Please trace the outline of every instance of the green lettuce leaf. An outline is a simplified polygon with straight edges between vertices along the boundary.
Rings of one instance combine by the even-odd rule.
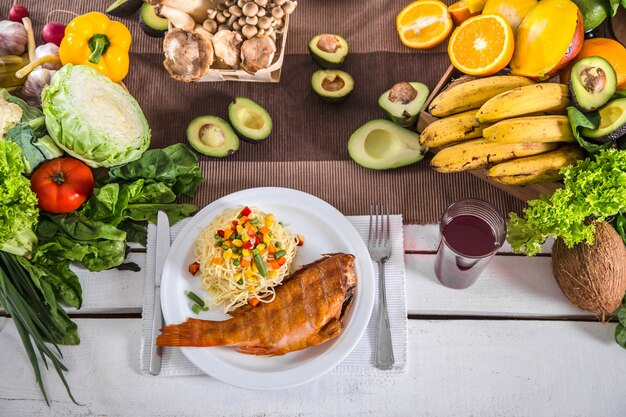
[[[551,196],[529,201],[521,217],[511,212],[507,228],[508,232],[507,239],[516,253],[524,252],[530,256],[539,252],[542,244],[549,235],[561,238],[568,247],[580,242],[593,243],[595,227],[591,220],[602,221],[626,212],[626,151],[611,149],[598,151],[595,155],[566,168],[561,171],[564,175],[564,187],[555,191]]]
[[[30,188],[30,181],[22,175],[24,164],[19,146],[11,142],[0,141],[0,250],[22,256],[27,256],[32,252],[37,243],[37,238],[33,230],[37,223],[39,211],[37,207],[37,198]]]

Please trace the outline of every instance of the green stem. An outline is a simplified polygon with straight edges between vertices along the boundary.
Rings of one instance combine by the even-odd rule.
[[[88,59],[88,61],[94,64],[98,63],[101,57],[107,50],[110,44],[110,42],[107,36],[103,34],[95,34],[89,39],[88,44],[92,52]]]

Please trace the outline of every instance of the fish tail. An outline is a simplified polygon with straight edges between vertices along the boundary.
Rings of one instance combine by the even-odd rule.
[[[224,344],[209,335],[220,327],[219,322],[189,318],[185,323],[165,326],[161,329],[161,333],[157,338],[155,343],[159,346],[188,346],[201,347],[218,346]]]

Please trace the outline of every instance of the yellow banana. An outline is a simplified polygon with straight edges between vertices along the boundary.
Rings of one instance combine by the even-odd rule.
[[[483,137],[487,140],[495,142],[507,143],[520,142],[576,142],[569,120],[567,116],[536,116],[532,117],[522,117],[502,120],[483,130]]]
[[[478,109],[491,98],[509,90],[522,86],[534,84],[535,82],[525,77],[517,76],[491,76],[493,77],[480,78],[463,82],[454,82],[437,96],[433,100],[428,108],[429,112],[436,117],[443,117],[474,109]]]
[[[481,138],[464,142],[447,147],[435,154],[431,161],[431,166],[436,170],[444,173],[464,171],[487,167],[491,164],[498,163],[511,159],[543,153],[556,149],[558,145],[554,143],[503,143],[491,142]]]
[[[560,147],[556,150],[539,155],[519,158],[498,164],[489,169],[487,173],[488,178],[490,178],[501,183],[509,185],[524,185],[553,182],[561,179],[560,169],[574,163],[583,158],[583,153],[580,147],[576,144],[569,144]]]
[[[436,121],[426,127],[420,135],[420,145],[430,148],[439,147],[469,139],[479,138],[483,136],[483,129],[490,125],[479,123],[476,118],[476,110],[471,110],[466,112],[450,116]]]
[[[476,116],[479,121],[483,123],[494,122],[501,120],[543,111],[552,111],[566,109],[571,103],[567,86],[562,84],[554,83],[539,83],[520,87],[507,91],[492,98],[482,105]]]

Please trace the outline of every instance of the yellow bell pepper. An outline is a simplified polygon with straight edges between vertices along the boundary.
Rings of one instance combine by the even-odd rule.
[[[129,50],[132,39],[128,28],[119,22],[110,20],[106,15],[98,12],[91,12],[74,18],[67,26],[59,50],[59,56],[62,64],[86,65],[109,77],[114,82],[119,82],[127,75],[129,68]]]

